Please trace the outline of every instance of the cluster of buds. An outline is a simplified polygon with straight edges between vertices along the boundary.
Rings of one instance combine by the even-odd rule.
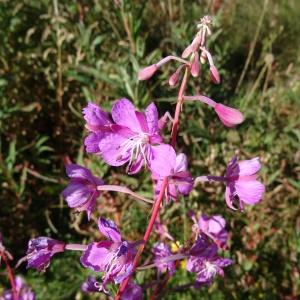
[[[159,234],[159,240],[152,246],[153,263],[138,268],[139,270],[156,267],[159,273],[167,273],[169,277],[175,274],[178,260],[186,260],[186,271],[196,273],[195,287],[205,284],[210,284],[217,275],[224,276],[223,268],[232,264],[232,260],[219,256],[219,252],[227,247],[228,235],[224,218],[219,215],[209,217],[202,214],[198,220],[195,213],[190,214],[192,222],[191,239],[172,249],[175,240],[169,233],[167,227],[159,222],[159,211],[163,202],[170,203],[188,195],[197,184],[204,182],[219,182],[225,184],[225,202],[231,210],[244,210],[245,204],[254,205],[260,201],[264,192],[264,185],[256,179],[261,166],[258,158],[240,161],[235,156],[228,166],[224,176],[200,175],[193,176],[188,169],[188,159],[184,153],[176,153],[176,137],[180,111],[183,103],[187,101],[198,101],[206,104],[214,109],[221,122],[227,127],[232,127],[244,122],[244,116],[239,110],[223,105],[203,95],[195,95],[189,96],[184,94],[189,75],[196,77],[200,75],[200,65],[208,61],[210,68],[210,74],[213,82],[220,83],[220,77],[211,55],[206,46],[207,37],[211,35],[211,17],[205,16],[198,25],[198,30],[192,42],[183,52],[181,57],[169,56],[156,63],[141,70],[138,76],[139,80],[147,80],[164,64],[172,60],[182,63],[170,77],[169,84],[174,87],[179,81],[181,72],[185,72],[179,91],[174,120],[168,112],[160,118],[156,105],[150,102],[144,112],[138,111],[130,100],[121,97],[113,104],[111,114],[95,104],[90,103],[82,110],[88,134],[84,141],[86,152],[96,155],[109,165],[113,167],[125,166],[126,173],[133,175],[144,170],[150,173],[154,184],[154,200],[147,199],[126,187],[106,184],[85,167],[75,164],[66,165],[66,171],[70,181],[69,185],[63,190],[62,195],[69,207],[79,212],[86,211],[89,220],[96,207],[97,199],[101,197],[101,191],[113,191],[127,194],[137,200],[153,205],[144,239],[131,242],[123,239],[117,225],[111,220],[102,217],[98,219],[99,232],[107,239],[93,242],[87,245],[68,244],[46,237],[40,237],[29,241],[27,254],[24,259],[28,261],[28,267],[35,268],[40,271],[48,266],[53,255],[67,250],[82,251],[80,262],[84,267],[101,274],[101,278],[90,276],[82,286],[84,292],[103,292],[111,296],[109,284],[121,285],[115,299],[142,300],[142,287],[136,284],[131,278],[138,265],[139,259],[152,230]],[[171,137],[171,143],[163,135],[168,118],[173,122]]]

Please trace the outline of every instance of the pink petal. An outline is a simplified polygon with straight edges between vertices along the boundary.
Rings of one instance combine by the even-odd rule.
[[[220,119],[223,124],[228,127],[232,127],[243,122],[244,121],[244,117],[242,113],[236,109],[229,107],[219,103],[217,103],[214,108]]]
[[[161,144],[159,145],[151,146],[151,150],[152,156],[150,162],[150,167],[151,171],[161,177],[168,176],[171,174],[175,166],[176,160],[176,154],[174,148],[169,145],[165,144]]]
[[[255,180],[238,180],[235,184],[235,188],[241,202],[242,201],[246,203],[246,204],[253,205],[259,202],[262,198],[262,196],[265,190],[265,186],[260,182]]]
[[[116,224],[111,220],[103,218],[99,218],[98,221],[98,227],[101,233],[111,240],[115,242],[121,242],[121,235],[119,230]]]
[[[151,65],[139,71],[138,76],[138,80],[146,80],[152,77],[157,70],[158,69],[156,65],[157,64],[152,64],[154,65]]]
[[[156,105],[153,102],[149,104],[145,111],[145,114],[149,130],[150,133],[154,133],[158,131],[158,113]]]
[[[188,167],[188,164],[186,155],[183,153],[181,153],[176,156],[176,161],[175,166],[174,173],[184,172],[187,171]]]
[[[101,272],[105,271],[105,268],[108,261],[107,260],[109,257],[109,249],[113,243],[114,242],[108,241],[102,241],[98,243],[93,243],[89,244],[87,249],[83,254],[80,259],[82,265],[91,269],[96,272]]]
[[[70,164],[66,165],[66,172],[69,178],[76,178],[90,181],[93,180],[93,176],[91,172],[87,169],[79,165],[75,164]]]
[[[112,108],[112,117],[115,123],[119,125],[125,126],[129,128],[133,131],[136,132],[140,132],[141,130],[140,124],[136,116],[136,111],[134,106],[128,99],[122,98],[115,103]]]
[[[127,151],[126,153],[122,152],[122,149],[121,144],[128,140],[128,139],[123,137],[118,134],[114,133],[110,133],[112,134],[107,134],[106,137],[102,139],[99,143],[100,154],[104,161],[110,165],[113,166],[120,166],[124,164],[128,161],[130,155]]]
[[[238,162],[239,176],[250,176],[255,174],[260,170],[261,166],[259,159],[259,157],[256,157],[250,160],[245,160]]]

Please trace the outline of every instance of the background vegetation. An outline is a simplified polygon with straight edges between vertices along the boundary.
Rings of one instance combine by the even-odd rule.
[[[137,82],[137,70],[170,53],[180,54],[193,37],[197,20],[207,12],[215,16],[213,34],[209,45],[222,75],[222,85],[213,87],[204,69],[202,79],[192,80],[189,86],[190,93],[204,93],[221,102],[240,108],[246,115],[246,121],[236,129],[225,130],[208,108],[195,103],[185,105],[179,137],[179,148],[189,154],[191,171],[195,175],[210,173],[222,174],[229,159],[236,152],[243,159],[260,156],[263,163],[262,178],[267,187],[266,195],[260,204],[241,213],[233,213],[225,208],[222,187],[203,185],[194,190],[189,197],[166,208],[162,214],[162,218],[178,241],[183,242],[192,228],[186,212],[191,209],[209,214],[222,214],[227,220],[231,238],[228,255],[236,261],[235,265],[227,269],[226,276],[209,287],[198,290],[176,288],[194,279],[181,268],[169,284],[163,299],[280,299],[291,300],[300,298],[300,235],[299,176],[300,144],[299,119],[300,93],[299,68],[300,23],[299,19],[300,5],[299,0],[208,0],[128,1],[88,0],[67,1],[49,0],[1,0],[0,5],[0,133],[0,158],[1,200],[0,227],[6,247],[14,254],[15,262],[24,255],[28,239],[38,235],[47,235],[62,240],[87,243],[91,238],[100,238],[95,223],[88,223],[85,216],[73,214],[59,195],[66,184],[64,161],[69,160],[87,165],[107,182],[128,184],[133,189],[138,189],[151,196],[151,187],[147,176],[130,177],[106,166],[99,158],[85,155],[82,143],[85,132],[81,111],[88,101],[93,101],[109,109],[114,99],[128,96],[140,109],[155,98],[161,113],[174,109],[173,100],[177,91],[169,88],[167,79],[174,66],[170,65],[148,82]],[[37,294],[37,299],[92,299],[81,294],[79,287],[88,273],[80,267],[77,255],[65,253],[54,259],[46,273],[42,274],[20,267],[17,272],[23,273]],[[99,201],[98,213],[112,217],[121,227],[127,239],[139,239],[143,234],[149,212],[128,198],[113,194],[104,194]],[[0,274],[1,288],[8,285],[3,265]],[[149,280],[153,274],[140,272],[137,277],[138,281]]]

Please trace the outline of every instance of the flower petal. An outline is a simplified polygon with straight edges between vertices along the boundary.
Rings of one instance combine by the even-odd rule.
[[[152,102],[147,107],[145,111],[146,120],[148,125],[149,131],[149,133],[154,133],[158,131],[158,113],[156,105]]]
[[[72,208],[76,208],[83,205],[90,199],[90,194],[91,196],[92,192],[85,184],[72,182],[62,191],[62,195],[65,199],[67,202],[68,206]]]
[[[170,145],[164,144],[159,144],[161,145],[157,145],[151,146],[151,152],[150,167],[151,171],[161,177],[168,176],[171,174],[175,166],[176,160],[176,154],[174,149]]]
[[[259,157],[255,157],[255,158],[249,160],[245,160],[238,162],[239,176],[250,176],[255,174],[260,170],[261,166],[259,159]]]
[[[119,125],[121,125],[125,126],[129,128],[133,131],[135,132],[139,132],[141,131],[141,127],[139,122],[136,116],[135,111],[136,111],[134,106],[128,99],[124,98],[122,98],[115,103],[112,108],[112,117],[115,122]]]
[[[187,171],[188,167],[188,164],[186,155],[183,153],[181,153],[176,156],[176,165],[175,163],[174,173],[184,172]]]
[[[122,143],[126,142],[128,139],[123,137],[118,134],[114,133],[110,133],[105,136],[99,143],[100,154],[104,161],[108,164],[112,166],[120,166],[124,164],[129,160],[130,154],[129,152],[122,152],[122,148],[121,147]]]
[[[246,203],[246,204],[253,205],[259,202],[262,198],[262,196],[265,191],[265,186],[260,182],[256,180],[245,180],[239,179],[235,184],[235,188],[240,200]]]
[[[116,224],[111,220],[103,218],[99,218],[98,223],[98,227],[101,233],[111,240],[115,242],[121,242],[121,235],[119,230]]]
[[[68,176],[68,177],[72,178],[81,179],[89,181],[93,181],[93,177],[92,173],[88,169],[76,164],[69,164],[67,165],[66,166],[66,172]]]
[[[105,267],[107,263],[107,259],[109,259],[109,249],[113,243],[112,241],[102,241],[98,243],[93,243],[89,244],[87,248],[84,252],[80,259],[82,265],[91,269],[94,271],[99,272],[105,271]]]
[[[108,113],[104,111],[98,106],[96,104],[90,103],[83,109],[84,120],[85,119],[86,120],[88,129],[92,131],[96,131],[99,126],[109,125],[111,122]]]

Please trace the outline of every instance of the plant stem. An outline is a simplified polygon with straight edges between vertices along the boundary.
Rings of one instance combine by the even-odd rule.
[[[9,264],[8,259],[5,253],[4,252],[0,252],[0,256],[1,256],[6,265],[7,271],[11,286],[13,295],[13,300],[18,300],[18,297],[16,287],[14,276],[13,272]]]
[[[165,177],[162,184],[160,192],[158,196],[153,205],[152,213],[149,221],[147,227],[146,231],[143,238],[143,243],[139,249],[135,257],[133,264],[133,269],[131,276],[133,273],[137,267],[141,256],[144,250],[145,246],[148,241],[154,225],[154,223],[159,213],[160,207],[165,194],[165,190],[168,184],[168,177]],[[175,148],[179,122],[179,118],[183,101],[183,97],[187,84],[187,80],[190,73],[190,69],[186,68],[184,76],[179,90],[176,107],[175,114],[172,126],[171,137],[171,145]],[[114,300],[120,300],[122,295],[126,288],[131,278],[129,275],[121,284],[117,294]]]

